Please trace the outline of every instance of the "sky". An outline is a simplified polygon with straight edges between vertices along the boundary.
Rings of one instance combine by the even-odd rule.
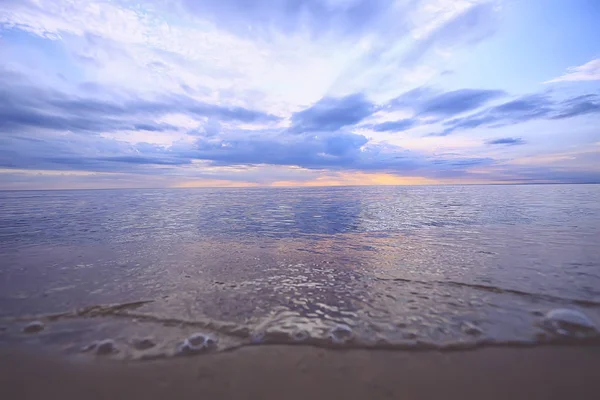
[[[600,2],[593,0],[148,0],[0,0],[0,189],[35,189],[443,184],[518,183],[600,183]]]

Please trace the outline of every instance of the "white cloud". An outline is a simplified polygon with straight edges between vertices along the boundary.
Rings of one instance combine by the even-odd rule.
[[[600,58],[590,61],[580,66],[572,67],[568,68],[566,73],[563,75],[543,83],[552,83],[572,81],[587,81],[600,80]]]
[[[268,40],[237,36],[193,15],[182,16],[158,11],[153,6],[98,0],[37,0],[10,2],[0,12],[0,27],[17,29],[62,42],[67,51],[86,64],[78,66],[85,80],[145,96],[164,92],[187,93],[199,100],[234,106],[258,108],[277,115],[287,116],[327,95],[344,95],[354,92],[363,92],[376,102],[384,102],[406,90],[426,83],[439,73],[439,68],[423,64],[398,69],[399,61],[410,46],[411,36],[399,35],[389,41],[389,26],[373,26],[370,32],[357,40],[326,34],[316,37],[302,31],[290,33],[272,31]],[[397,27],[403,19],[410,18],[414,36],[421,37],[479,1],[471,0],[436,0],[422,2],[413,14],[404,17],[405,8],[390,3],[389,13],[393,13]],[[354,4],[348,0],[335,0],[337,6]]]
[[[6,28],[17,28],[50,39],[56,40],[60,39],[62,34],[82,35],[88,33],[120,41],[135,43],[143,42],[146,32],[141,22],[145,17],[142,12],[120,7],[105,1],[81,0],[66,0],[58,1],[37,0],[29,1],[9,2],[0,13],[0,23]]]
[[[417,40],[423,39],[448,22],[476,4],[483,1],[471,0],[429,0],[422,3],[415,11],[411,17],[413,27],[410,34]]]

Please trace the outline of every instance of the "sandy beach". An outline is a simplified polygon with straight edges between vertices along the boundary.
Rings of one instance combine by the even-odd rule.
[[[248,347],[229,352],[190,357],[140,362],[128,362],[100,359],[75,359],[35,353],[32,348],[17,348],[4,345],[0,349],[0,398],[5,399],[167,399],[358,399],[596,399],[600,390],[600,346],[552,346],[529,348],[489,348],[470,351],[438,352],[371,351],[367,350],[327,350],[304,346],[270,346]]]

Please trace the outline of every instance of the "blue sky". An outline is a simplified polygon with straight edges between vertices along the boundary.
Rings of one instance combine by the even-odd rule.
[[[592,0],[242,0],[109,1],[87,0],[0,0],[0,189],[235,186],[297,186],[391,184],[600,182],[600,30],[600,3]]]

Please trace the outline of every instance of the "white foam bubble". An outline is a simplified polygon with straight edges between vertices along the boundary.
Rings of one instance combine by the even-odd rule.
[[[45,325],[40,321],[33,321],[29,323],[23,328],[23,333],[34,333],[42,331],[45,327]]]
[[[354,336],[352,329],[348,326],[343,324],[338,324],[330,331],[328,336],[331,341],[336,344],[342,344],[347,342],[351,340]]]
[[[183,354],[193,354],[207,351],[212,349],[216,347],[218,342],[217,338],[205,333],[194,333],[184,340],[178,349],[178,353]]]
[[[544,315],[543,327],[550,332],[557,335],[565,337],[573,337],[577,338],[594,336],[598,334],[598,329],[591,319],[580,311],[569,309],[553,309]]]
[[[296,341],[300,342],[308,340],[310,337],[309,333],[307,331],[303,330],[299,330],[292,333],[291,336],[294,341]]]

